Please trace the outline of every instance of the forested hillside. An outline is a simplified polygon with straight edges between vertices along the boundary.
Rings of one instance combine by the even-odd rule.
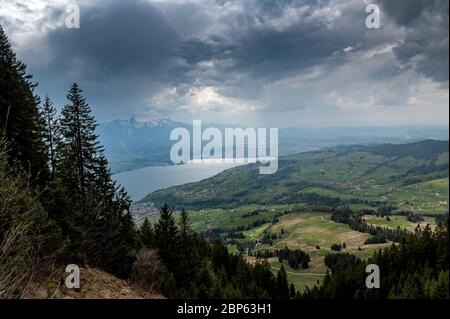
[[[441,225],[433,232],[428,226],[417,236],[412,235],[404,238],[398,246],[394,244],[384,250],[377,253],[365,261],[356,258],[349,258],[349,255],[342,254],[332,255],[336,257],[329,261],[332,273],[326,276],[321,287],[315,287],[304,292],[301,298],[336,299],[390,298],[399,299],[449,299],[448,289],[449,281],[449,252],[448,221]],[[366,275],[365,271],[368,264],[377,264],[380,268],[381,278],[380,289],[368,289],[365,284]]]
[[[125,190],[114,181],[104,150],[96,133],[97,123],[79,85],[75,82],[68,89],[65,106],[56,109],[49,96],[41,98],[34,93],[36,85],[17,56],[0,26],[0,298],[110,297],[229,298],[289,299],[294,298],[448,298],[448,142],[431,140],[401,145],[348,146],[284,157],[275,175],[260,175],[255,165],[235,168],[201,182],[159,191],[149,195],[144,202],[159,208],[159,214],[136,224],[130,212],[131,201]],[[382,289],[375,291],[365,289],[365,264],[378,263],[383,272]],[[67,264],[76,264],[82,269],[80,290],[64,289],[64,269]],[[304,276],[309,281],[306,289],[292,278]]]
[[[301,203],[333,207],[340,206],[349,206],[353,208],[375,209],[380,206],[394,205],[397,210],[409,211],[421,214],[438,214],[448,211],[448,141],[439,141],[428,140],[414,143],[394,145],[388,144],[369,146],[347,146],[289,156],[280,158],[278,171],[271,175],[259,175],[257,164],[234,168],[199,182],[170,188],[154,192],[145,197],[141,202],[159,206],[166,202],[178,207],[195,209],[214,208],[233,208],[250,204],[268,205]]]
[[[62,296],[52,288],[65,284],[60,275],[67,264],[76,264],[84,269],[99,268],[128,281],[151,296],[154,291],[161,291],[167,297],[264,298],[286,297],[288,289],[287,278],[282,270],[276,279],[264,262],[251,267],[240,255],[230,255],[220,241],[213,246],[191,231],[187,214],[178,228],[167,205],[162,208],[160,221],[154,229],[144,224],[140,231],[136,228],[129,210],[131,202],[125,190],[112,179],[107,159],[95,133],[97,124],[79,85],[74,82],[67,94],[67,103],[59,114],[48,96],[42,101],[34,93],[35,86],[23,63],[17,59],[5,34],[0,27],[0,298],[39,297],[43,287],[48,287],[47,297]],[[101,296],[118,296],[120,292],[102,291]],[[85,276],[95,273],[104,278],[100,270],[80,275],[86,284]],[[116,288],[105,284],[104,290]],[[121,288],[126,284],[117,280]],[[127,295],[136,296],[135,292]]]
[[[76,83],[72,85],[67,95],[67,102],[59,117],[47,96],[42,105],[39,97],[34,94],[35,85],[26,71],[25,66],[16,56],[2,29],[0,29],[0,125],[2,162],[1,166],[2,182],[0,226],[0,279],[9,281],[1,286],[0,295],[8,297],[19,296],[25,293],[23,284],[36,272],[44,276],[55,264],[69,262],[79,264],[87,263],[94,267],[100,267],[120,277],[129,277],[133,262],[133,251],[139,246],[129,208],[130,202],[124,189],[119,188],[112,179],[106,158],[95,134],[96,122],[92,116],[90,107],[82,96],[82,91]],[[21,263],[14,262],[15,259],[25,261]]]

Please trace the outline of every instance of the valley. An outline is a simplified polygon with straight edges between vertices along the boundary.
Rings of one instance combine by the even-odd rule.
[[[363,314],[339,301],[373,300],[402,299],[415,300],[414,308],[395,301],[404,317],[407,309],[430,309],[416,304],[416,300],[449,300],[449,146],[448,1],[348,1],[246,1],[166,0],[98,1],[0,0],[0,305],[10,304],[15,314],[21,299],[168,299],[162,302],[142,300],[137,303],[154,313],[173,315],[277,317],[304,314],[311,302],[311,310]],[[118,302],[108,301],[108,308],[130,312]],[[333,301],[330,307],[317,307],[317,301]],[[57,311],[51,306],[44,314]]]
[[[341,252],[347,252],[355,255],[363,259],[369,258],[376,250],[390,245],[392,243],[380,244],[364,244],[371,235],[352,230],[348,225],[334,222],[330,218],[331,214],[327,212],[305,210],[306,206],[296,205],[276,205],[270,206],[248,205],[233,209],[208,209],[189,212],[192,229],[212,241],[219,238],[228,244],[229,251],[236,253],[242,252],[247,260],[252,263],[257,262],[255,255],[259,252],[288,248],[293,250],[298,249],[307,252],[311,259],[308,269],[295,270],[290,267],[286,261],[281,264],[276,256],[267,259],[275,275],[282,264],[286,270],[289,281],[295,284],[296,288],[302,291],[307,287],[311,287],[321,282],[326,274],[328,269],[324,263],[325,255],[332,253],[331,245],[338,243],[345,244],[346,248]],[[399,227],[414,231],[418,224],[423,228],[428,224],[434,227],[436,223],[434,217],[425,217],[425,220],[418,223],[408,221],[405,216],[391,216],[389,222],[386,218],[373,215],[364,215],[366,223],[395,229]],[[152,223],[156,223],[159,215],[154,215],[148,218]],[[267,242],[268,235],[272,239]]]
[[[289,280],[299,291],[320,284],[329,269],[324,262],[325,255],[337,252],[331,245],[340,245],[339,252],[352,254],[362,259],[368,259],[376,251],[392,244],[390,240],[380,243],[373,239],[374,235],[352,229],[349,225],[331,219],[334,209],[347,207],[360,216],[369,227],[395,231],[401,229],[411,233],[428,225],[434,228],[438,217],[448,212],[448,142],[425,141],[417,143],[398,145],[385,145],[341,147],[283,157],[278,172],[273,175],[258,175],[256,167],[249,165],[233,168],[199,182],[172,187],[151,193],[137,204],[157,207],[165,202],[169,203],[176,209],[185,208],[189,210],[192,229],[211,242],[219,239],[226,243],[230,252],[242,253],[249,262],[255,263],[263,253],[286,249],[306,251],[310,259],[308,268],[293,269],[286,260],[280,261],[278,257],[269,255],[264,258],[269,264],[275,275],[283,264]],[[157,221],[159,215],[153,215],[148,218],[153,224]]]

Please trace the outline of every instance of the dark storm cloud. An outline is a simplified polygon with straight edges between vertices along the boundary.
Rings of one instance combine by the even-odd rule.
[[[434,0],[394,0],[396,1],[388,0],[379,0],[379,3],[381,3],[383,10],[386,13],[400,25],[410,25],[413,21],[418,19],[421,15],[424,9],[431,6]]]
[[[86,5],[81,5],[81,29],[68,29],[63,26],[64,5],[55,6],[48,0],[46,10],[39,16],[41,33],[19,46],[19,53],[41,84],[38,88],[40,94],[48,93],[52,96],[61,96],[57,104],[64,103],[63,95],[72,81],[79,82],[100,118],[124,117],[132,114],[143,115],[153,112],[169,116],[175,110],[217,110],[216,104],[224,104],[223,109],[235,108],[280,111],[340,106],[407,104],[409,100],[422,102],[416,88],[425,77],[442,84],[448,83],[448,2],[435,0],[380,0],[382,28],[372,31],[365,27],[367,1],[353,0],[204,0],[173,0],[161,1],[139,0],[98,0]],[[25,23],[29,21],[12,10],[9,18],[0,16],[0,22],[8,24],[11,33],[30,29],[21,26],[20,19]],[[26,0],[17,0],[26,4],[22,11],[31,14]],[[396,85],[400,92],[392,94],[391,85]]]
[[[403,63],[407,65],[409,64],[424,75],[436,81],[448,81],[449,77],[449,66],[448,59],[449,49],[448,32],[449,24],[448,20],[449,12],[449,0],[380,0],[382,7],[382,13],[384,13],[395,22],[398,27],[402,27],[406,29],[406,34],[401,45],[397,47],[394,51],[398,59]]]
[[[174,62],[174,49],[181,38],[176,29],[162,11],[154,5],[145,0],[111,1],[107,0],[88,6],[80,5],[80,29],[68,29],[63,25],[44,34],[34,45],[27,48],[22,52],[26,59],[36,55],[33,51],[39,48],[38,52],[45,52],[47,63],[33,63],[30,68],[39,81],[38,94],[48,94],[55,99],[57,105],[64,105],[65,101],[62,97],[71,83],[78,82],[84,90],[98,118],[109,118],[126,117],[130,114],[139,113],[150,95],[155,94],[169,82]]]
[[[189,64],[193,65],[203,61],[206,61],[214,59],[221,59],[234,58],[236,52],[239,48],[235,44],[227,43],[226,39],[222,37],[218,36],[212,36],[204,40],[198,39],[189,39],[181,43],[178,47],[178,52],[183,59]]]
[[[177,34],[165,17],[157,8],[147,2],[139,0],[107,2],[84,11],[81,6],[81,29],[70,29],[62,27],[49,33],[46,37],[51,61],[50,68],[56,72],[62,72],[72,71],[90,80],[104,80],[112,77],[142,74],[153,76],[161,73],[167,65],[168,61],[172,55],[171,51],[178,38]]]
[[[228,27],[220,36],[216,35],[203,39],[189,39],[183,42],[179,47],[180,56],[192,67],[203,61],[227,61],[216,65],[224,72],[240,72],[244,73],[253,79],[272,81],[297,74],[312,67],[320,65],[330,71],[348,61],[344,49],[349,48],[353,51],[368,51],[389,41],[394,41],[391,30],[368,30],[365,26],[366,15],[365,10],[366,3],[358,1],[342,6],[335,5],[335,1],[298,1],[294,0],[276,1],[265,0],[261,1],[242,1],[244,9],[224,17],[222,22]],[[399,72],[397,65],[391,63],[388,73],[395,73]],[[228,3],[236,3],[236,1],[218,1],[224,6]]]
[[[213,2],[222,8],[239,3],[241,9],[218,17],[205,17],[210,3],[198,4],[168,3],[157,6],[143,0],[125,1],[105,1],[81,11],[81,29],[60,28],[46,35],[45,41],[48,45],[51,62],[46,71],[58,74],[72,72],[79,80],[102,81],[119,76],[144,76],[156,81],[171,83],[192,83],[193,77],[205,85],[221,81],[220,76],[231,80],[230,73],[236,72],[243,73],[252,78],[271,81],[295,74],[316,65],[321,65],[331,70],[345,62],[346,57],[342,50],[349,47],[355,50],[370,50],[386,41],[399,39],[390,39],[390,30],[380,31],[376,35],[365,28],[365,3],[357,1],[343,7],[339,13],[325,8],[333,8],[334,1],[264,0],[235,1],[217,0]],[[399,25],[411,28],[403,44],[394,49],[398,60],[405,64],[418,55],[423,55],[424,59],[415,63],[416,70],[439,81],[448,79],[448,71],[441,64],[448,65],[448,39],[442,31],[435,30],[434,26],[446,22],[434,22],[428,27],[430,10],[440,15],[448,11],[448,2],[423,0],[401,1],[382,1],[383,11]],[[218,73],[208,74],[196,71],[199,62],[215,61]],[[198,29],[205,29],[221,22],[226,27],[217,32],[214,28],[196,38]],[[373,77],[385,77],[400,71],[392,62],[386,73],[376,72]],[[295,14],[286,15],[289,10]],[[414,26],[420,25],[419,32]],[[162,12],[161,7],[170,13]],[[179,59],[185,62],[180,64]]]

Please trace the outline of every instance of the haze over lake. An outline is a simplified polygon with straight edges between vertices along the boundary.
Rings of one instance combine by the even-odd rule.
[[[138,201],[150,193],[157,190],[169,187],[198,181],[215,175],[225,170],[238,166],[243,164],[230,163],[198,163],[200,164],[188,163],[190,164],[166,166],[153,166],[121,173],[114,175],[115,180],[124,187],[130,195],[133,201]]]

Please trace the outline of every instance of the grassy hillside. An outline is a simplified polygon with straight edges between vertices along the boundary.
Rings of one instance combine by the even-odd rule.
[[[194,211],[190,211],[190,219],[193,230],[208,238],[220,237],[227,244],[230,252],[244,252],[248,261],[253,262],[257,259],[248,255],[246,248],[250,247],[251,255],[255,255],[259,251],[282,249],[286,247],[293,249],[300,249],[308,253],[311,259],[308,269],[295,270],[290,267],[286,261],[283,262],[289,280],[300,290],[316,285],[322,281],[327,271],[324,261],[325,255],[335,252],[331,249],[331,244],[346,244],[346,248],[342,251],[354,254],[363,259],[370,257],[377,250],[391,244],[364,244],[371,235],[352,230],[348,225],[334,222],[330,218],[330,213],[318,211],[305,211],[306,206],[298,205],[271,205],[267,206],[249,205],[237,208],[225,209],[214,208]],[[390,220],[374,215],[365,215],[364,218],[368,224],[395,229],[399,227],[414,231],[418,224],[408,221],[406,216],[391,216]],[[275,275],[278,271],[281,265],[277,257],[267,259]],[[434,218],[426,216],[424,221],[420,222],[421,229],[428,223],[434,228],[436,224]],[[274,239],[270,242],[264,242],[263,238],[269,236]],[[158,220],[158,216],[154,215],[149,220],[154,223]]]
[[[448,141],[427,141],[398,145],[388,144],[369,146],[347,146],[299,154],[281,158],[278,171],[271,175],[260,175],[258,165],[248,165],[234,168],[199,182],[169,188],[149,194],[141,202],[160,206],[167,202],[176,207],[184,207],[190,209],[219,208],[233,208],[253,204],[264,205],[297,204],[321,205],[333,207],[347,205],[354,209],[376,209],[381,206],[394,205],[393,209],[409,211],[423,215],[440,214],[448,210]]]
[[[364,244],[372,235],[353,230],[347,225],[330,220],[330,209],[341,206],[348,206],[356,211],[364,209],[364,219],[368,225],[395,229],[399,228],[414,232],[418,224],[407,219],[409,213],[425,216],[419,223],[422,228],[425,224],[436,225],[433,216],[448,211],[448,142],[425,141],[416,143],[399,145],[347,146],[289,156],[281,159],[277,173],[270,175],[260,175],[257,165],[248,165],[235,168],[199,182],[165,189],[148,195],[142,202],[150,205],[159,206],[166,202],[176,207],[184,207],[190,210],[192,227],[210,240],[220,239],[227,243],[230,252],[243,252],[249,262],[256,261],[255,255],[259,252],[280,250],[286,247],[292,250],[301,249],[310,255],[309,267],[305,269],[292,269],[286,260],[281,263],[276,256],[267,259],[274,274],[278,272],[282,263],[286,270],[288,278],[300,291],[321,283],[328,270],[323,258],[328,254],[336,252],[331,249],[332,244],[346,244],[343,250],[364,259],[370,257],[374,252],[391,244]],[[379,215],[386,212],[395,213],[388,218]]]

